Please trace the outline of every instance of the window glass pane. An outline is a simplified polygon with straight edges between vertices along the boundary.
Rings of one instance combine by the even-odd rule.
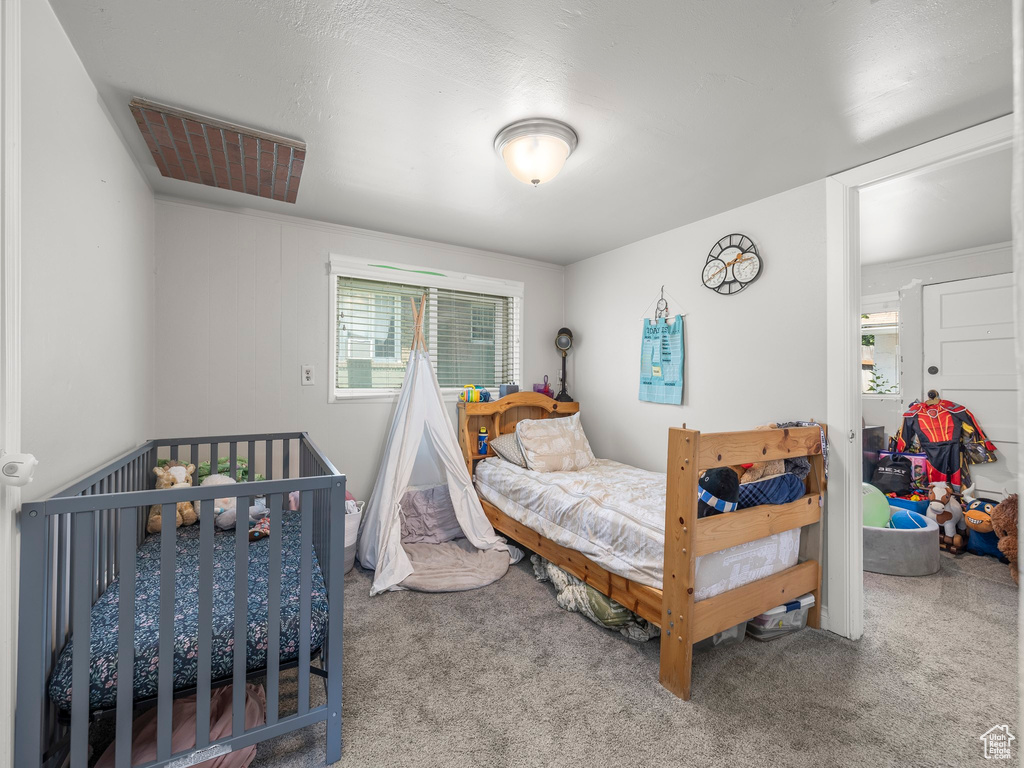
[[[422,294],[427,296],[427,312],[424,324],[424,334],[440,386],[459,387],[469,384],[491,388],[519,380],[519,358],[520,300],[510,297],[340,277],[337,281],[337,350],[336,387],[340,389],[367,388],[397,388],[401,386],[412,340],[412,314],[410,296],[418,303]]]
[[[899,316],[897,311],[888,311],[861,314],[862,390],[863,394],[900,394]]]

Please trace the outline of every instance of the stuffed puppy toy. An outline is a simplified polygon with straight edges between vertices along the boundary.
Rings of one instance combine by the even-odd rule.
[[[1009,496],[992,509],[990,514],[993,530],[999,538],[998,548],[1009,561],[1009,565],[1014,581],[1019,584],[1018,553],[1018,495],[1014,494]]]
[[[707,470],[701,475],[698,481],[698,518],[715,515],[725,512],[737,511],[739,495],[739,482],[736,472],[726,466]]]
[[[155,488],[160,489],[191,487],[192,475],[195,471],[195,464],[183,465],[173,460],[162,466],[155,467],[153,471],[157,478]],[[198,518],[192,502],[180,502],[176,504],[175,527],[194,524]],[[146,528],[150,534],[158,533],[162,528],[162,505],[153,505],[150,510]]]
[[[745,470],[739,481],[742,484],[754,482],[763,478],[785,473],[785,463],[783,459],[777,459],[775,460],[754,463],[748,466],[744,464]],[[778,428],[775,423],[755,427],[755,430],[768,430]]]

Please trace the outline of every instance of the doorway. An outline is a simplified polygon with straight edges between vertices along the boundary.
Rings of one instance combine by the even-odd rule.
[[[863,376],[861,308],[861,204],[870,204],[865,194],[887,182],[915,180],[925,174],[941,171],[973,158],[982,158],[1011,147],[1013,116],[1006,116],[833,176],[826,180],[826,214],[827,226],[826,265],[828,418],[831,446],[827,519],[827,567],[828,613],[824,623],[827,629],[852,639],[860,639],[864,630],[863,531],[862,523],[863,439]],[[903,375],[917,375],[905,367]],[[884,298],[885,290],[875,291]]]

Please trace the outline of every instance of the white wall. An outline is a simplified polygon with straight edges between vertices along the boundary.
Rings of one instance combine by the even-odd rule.
[[[863,397],[863,415],[866,425],[884,425],[887,435],[892,435],[901,423],[900,417],[913,401],[923,397],[923,319],[922,286],[982,276],[1013,273],[1011,244],[1003,243],[916,259],[862,266],[862,296],[899,292],[902,367],[901,372],[901,394],[895,397]]]
[[[775,420],[825,419],[825,184],[816,182],[570,265],[566,273],[566,319],[575,336],[569,389],[581,403],[581,417],[595,454],[654,470],[665,470],[668,427],[683,424],[706,432],[749,428]],[[685,389],[682,407],[638,401],[641,315],[650,315],[663,283],[672,313],[685,312]],[[722,235],[745,233],[753,239],[764,260],[764,273],[748,288],[735,296],[722,296],[702,286],[701,273],[708,253]]]
[[[525,284],[522,340],[524,381],[527,386],[547,373],[554,382],[559,359],[553,345],[554,334],[563,323],[563,267],[507,256],[288,217],[201,207],[181,202],[158,200],[156,205],[157,257],[157,319],[163,343],[157,357],[156,431],[165,436],[306,430],[347,477],[350,491],[365,500],[373,485],[395,403],[355,401],[328,403],[329,360],[328,259],[333,253],[521,281]],[[316,386],[300,386],[300,364],[315,365]]]
[[[101,103],[94,86],[46,0],[23,1],[22,235],[23,239],[23,449],[34,453],[41,462],[34,483],[26,488],[25,500],[40,498],[142,441],[151,432],[153,395],[154,203],[152,194]]]

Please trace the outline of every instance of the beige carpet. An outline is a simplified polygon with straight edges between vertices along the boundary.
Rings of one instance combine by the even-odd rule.
[[[941,572],[928,578],[901,578],[866,574],[866,634],[858,644],[811,630],[765,644],[749,640],[737,647],[707,651],[694,657],[693,701],[681,702],[658,685],[658,641],[637,646],[555,606],[550,585],[534,581],[528,565],[514,566],[502,580],[479,591],[446,594],[392,593],[369,599],[370,575],[356,567],[346,582],[343,766],[365,768],[408,766],[809,766],[1007,766],[983,759],[979,735],[996,723],[1008,723],[1016,733],[1017,594],[1006,565],[965,554],[955,560],[944,555]],[[310,728],[259,745],[255,767],[293,768],[324,765],[323,728]]]

